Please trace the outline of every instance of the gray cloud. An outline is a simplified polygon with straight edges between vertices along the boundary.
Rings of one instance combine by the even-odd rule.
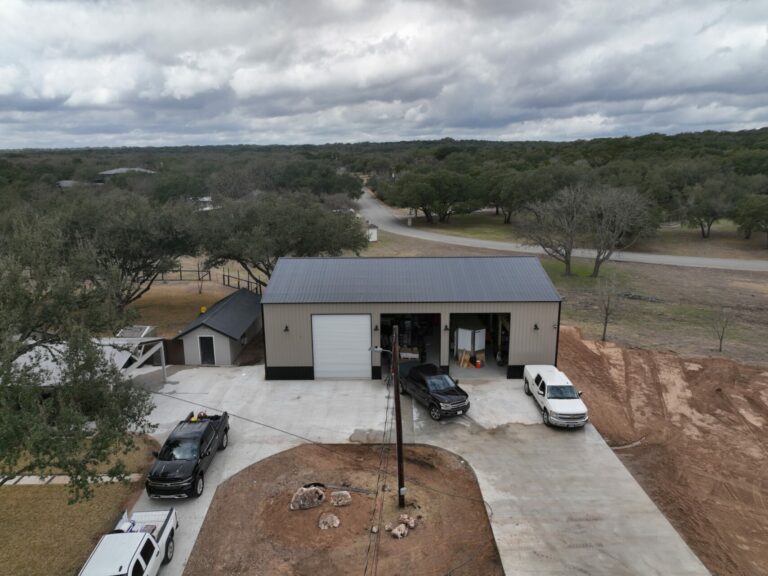
[[[709,129],[741,129],[768,125],[768,6],[765,2],[655,1],[623,6],[611,1],[405,0],[390,3],[364,0],[184,2],[3,0],[0,10],[0,144],[1,148],[228,143],[286,143],[456,137],[515,139],[559,139]]]

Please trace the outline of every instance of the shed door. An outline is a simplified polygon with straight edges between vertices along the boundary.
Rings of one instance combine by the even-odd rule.
[[[215,365],[214,340],[213,336],[200,336],[199,339],[201,365]]]
[[[315,378],[350,378],[371,379],[371,319],[369,315],[312,315],[312,322],[314,373]]]

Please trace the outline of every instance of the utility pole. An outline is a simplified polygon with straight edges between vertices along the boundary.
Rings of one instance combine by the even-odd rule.
[[[393,325],[393,340],[391,354],[391,364],[392,380],[394,384],[395,402],[396,436],[397,463],[398,471],[398,501],[400,509],[405,507],[405,495],[406,489],[404,483],[404,467],[402,436],[402,425],[400,395],[399,364],[399,330],[397,325]]]

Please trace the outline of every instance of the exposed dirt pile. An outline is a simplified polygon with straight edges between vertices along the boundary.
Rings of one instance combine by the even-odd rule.
[[[318,445],[302,445],[253,464],[219,486],[185,570],[185,576],[207,575],[300,575],[323,576],[374,574],[409,574],[502,575],[503,570],[475,475],[468,464],[450,452],[429,446],[408,446],[405,450],[407,495],[405,512],[417,520],[404,538],[396,539],[384,529],[386,524],[397,524],[403,511],[397,507],[395,453],[391,446],[383,456],[391,476],[377,475],[382,455],[379,445],[329,445],[333,452]],[[289,510],[289,504],[298,487],[313,482],[325,483],[327,496],[319,506],[304,510]],[[351,503],[333,507],[330,497],[332,486],[350,485]],[[332,513],[339,519],[324,529],[318,528],[319,519]],[[388,484],[388,489],[375,499],[376,485]],[[377,512],[372,523],[374,504]]]
[[[578,329],[564,327],[561,333],[559,364],[584,394],[594,425],[614,448],[624,463],[713,574],[764,575],[768,564],[768,371],[720,358],[683,358],[673,353],[623,348],[614,344],[583,340]]]

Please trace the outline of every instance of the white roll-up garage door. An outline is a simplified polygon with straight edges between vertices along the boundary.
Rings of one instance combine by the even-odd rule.
[[[352,378],[371,379],[371,319],[370,315],[312,315],[312,323],[314,378]]]

